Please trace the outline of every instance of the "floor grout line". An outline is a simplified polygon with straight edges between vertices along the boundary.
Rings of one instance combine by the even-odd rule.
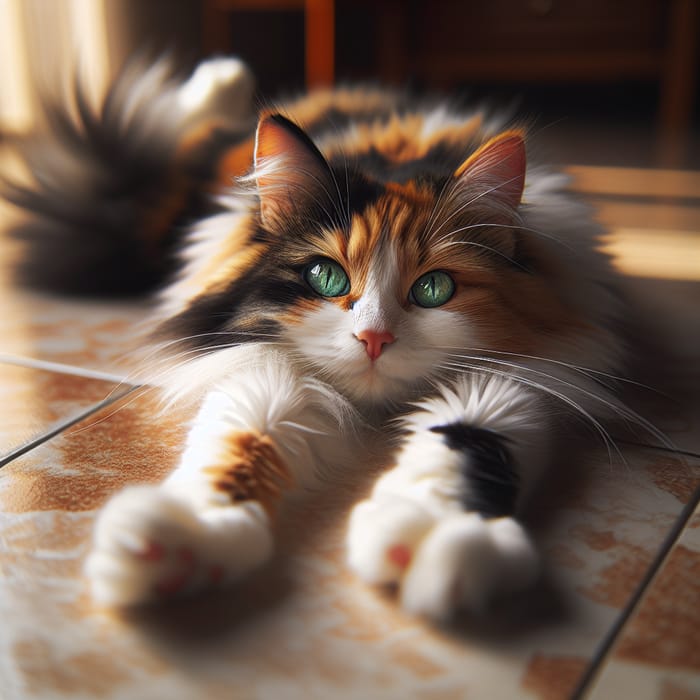
[[[86,378],[108,381],[114,382],[120,384],[128,382],[128,376],[119,375],[101,371],[88,369],[77,366],[4,353],[0,353],[0,362],[29,368],[46,370],[60,373],[69,374]]]
[[[27,453],[92,415],[143,387],[137,385],[133,385],[120,392],[112,392],[113,394],[72,418],[56,425],[51,429],[37,437],[12,450],[0,459],[0,469],[21,456]]]
[[[642,601],[644,595],[663,566],[674,546],[685,530],[688,523],[700,504],[700,486],[698,486],[662,542],[655,556],[642,579],[635,589],[627,603],[593,654],[585,672],[579,681],[571,696],[572,700],[581,700],[592,690],[596,679],[616,642],[630,619]]]

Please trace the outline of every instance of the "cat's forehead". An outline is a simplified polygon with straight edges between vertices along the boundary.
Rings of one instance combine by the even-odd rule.
[[[410,185],[388,185],[385,194],[363,210],[352,215],[348,229],[345,234],[343,256],[351,268],[366,274],[372,270],[396,268],[401,275],[413,276],[415,272],[430,256],[430,231],[436,224],[435,214],[436,198],[429,190]]]
[[[437,199],[431,188],[420,186],[413,182],[403,184],[389,183],[385,186],[384,193],[352,217],[349,232],[349,248],[358,243],[375,246],[422,231],[435,210]]]

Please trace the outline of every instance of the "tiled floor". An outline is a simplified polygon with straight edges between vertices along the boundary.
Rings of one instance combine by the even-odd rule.
[[[700,351],[700,187],[694,174],[682,180],[690,194],[670,200],[662,176],[642,178],[636,188],[641,197],[618,196],[609,186],[630,182],[618,173],[588,169],[578,172],[580,187],[597,197],[603,219],[619,232],[610,242],[659,335],[670,337],[685,357],[671,368],[689,391],[682,403],[657,400],[655,420],[688,455],[619,441],[625,464],[595,444],[574,446],[561,459],[561,472],[534,506],[531,525],[546,557],[545,573],[535,593],[503,602],[484,619],[459,619],[449,630],[434,630],[396,610],[390,596],[364,587],[345,570],[342,545],[344,522],[353,493],[331,504],[320,495],[292,511],[281,525],[279,555],[268,568],[232,591],[123,619],[91,607],[80,573],[97,507],[124,483],[160,480],[174,464],[186,431],[187,411],[158,417],[152,394],[131,390],[119,366],[133,327],[144,315],[143,308],[52,299],[6,287],[0,293],[0,698],[11,700],[47,698],[263,698],[417,698],[428,700],[459,698],[566,698],[577,692],[595,698],[656,698],[660,700],[700,699],[700,509],[693,514],[700,486],[700,410],[692,411]]]

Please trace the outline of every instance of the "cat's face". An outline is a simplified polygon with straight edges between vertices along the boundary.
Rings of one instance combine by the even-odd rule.
[[[442,180],[420,181],[420,177],[379,183],[365,170],[360,179],[366,183],[362,206],[349,206],[359,198],[345,171],[334,173],[312,143],[286,122],[275,118],[263,122],[258,131],[256,162],[263,225],[278,232],[311,296],[289,307],[284,313],[283,336],[291,348],[327,381],[355,400],[377,404],[403,401],[455,366],[450,357],[467,347],[481,347],[489,341],[483,327],[498,302],[498,275],[512,263],[514,237],[507,224],[513,221],[524,183],[524,147],[518,134],[508,134],[474,154],[456,174],[448,171]],[[305,207],[315,210],[315,215],[304,216]],[[295,249],[294,238],[304,240]],[[320,224],[329,217],[335,224]]]
[[[518,239],[518,210],[526,176],[522,136],[509,131],[484,143],[456,169],[437,177],[418,176],[392,179],[373,177],[372,169],[331,167],[305,133],[279,116],[262,120],[257,133],[255,170],[252,177],[259,206],[237,230],[207,228],[211,250],[184,283],[201,280],[205,287],[165,329],[215,349],[252,340],[281,342],[295,360],[356,402],[388,407],[413,397],[450,371],[467,370],[490,350],[527,352],[561,320],[562,309],[552,307],[546,284],[517,260],[524,249]]]
[[[361,213],[354,214],[347,229],[328,229],[313,239],[308,264],[301,270],[304,281],[317,296],[289,309],[284,325],[286,342],[327,381],[356,401],[378,404],[406,399],[448,368],[450,351],[477,344],[478,330],[464,309],[486,295],[480,285],[486,278],[474,258],[437,242],[448,230],[437,232],[441,222],[434,215],[434,202],[427,192],[419,193],[413,189],[397,187]]]

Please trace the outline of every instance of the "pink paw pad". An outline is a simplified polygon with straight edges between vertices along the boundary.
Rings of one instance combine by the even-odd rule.
[[[196,568],[194,552],[190,548],[180,547],[175,554],[176,558],[181,565],[181,570],[156,584],[155,589],[158,594],[164,597],[174,596],[180,593],[184,590],[191,578]]]
[[[412,555],[411,550],[406,545],[398,544],[399,545],[394,545],[388,549],[386,555],[389,560],[390,561],[401,569],[405,569],[410,563]]]

